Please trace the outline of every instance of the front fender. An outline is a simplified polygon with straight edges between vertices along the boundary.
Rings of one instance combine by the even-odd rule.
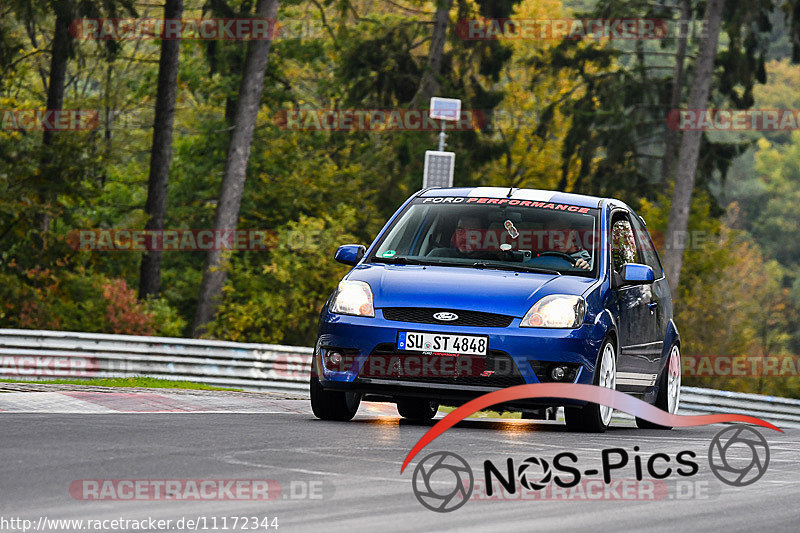
[[[604,309],[596,315],[593,326],[594,330],[592,337],[591,335],[593,346],[598,354],[599,354],[603,341],[611,334],[614,341],[615,353],[619,354],[620,349],[619,344],[619,337],[617,333],[617,325],[615,319],[608,309]]]

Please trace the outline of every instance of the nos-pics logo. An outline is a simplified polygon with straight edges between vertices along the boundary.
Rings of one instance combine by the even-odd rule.
[[[421,460],[415,469],[412,484],[414,493],[420,503],[430,510],[443,513],[453,511],[464,505],[470,499],[474,486],[474,479],[472,471],[467,462],[457,454],[450,452],[434,452]]]
[[[713,437],[708,452],[708,460],[712,473],[723,483],[738,487],[750,485],[762,477],[768,468],[770,455],[767,440],[756,430],[746,425],[738,424],[723,429]],[[429,454],[418,463],[414,471],[412,485],[415,496],[425,508],[442,513],[451,512],[463,506],[471,498],[475,484],[473,472],[466,460],[452,452],[441,451]],[[515,469],[520,486],[529,491],[542,490],[553,481],[560,484],[553,470],[559,470],[556,460],[552,466],[547,460],[537,457],[528,457]],[[678,454],[675,466],[688,467],[683,469],[675,468],[678,475],[689,476],[697,474],[698,466],[692,459],[697,455],[693,452],[685,451]],[[610,454],[603,453],[603,476],[606,483],[610,482],[611,470],[624,467],[628,463],[626,452],[615,464],[609,461]],[[665,454],[656,453],[646,462],[647,472],[653,477],[662,479],[671,473],[672,468],[656,472],[654,457],[664,461]],[[572,476],[571,484],[577,484],[582,473],[575,468],[562,466],[560,470]],[[492,465],[484,470],[488,478],[490,470],[497,473],[497,468]],[[508,479],[503,485],[513,492],[512,480]],[[641,466],[637,456],[637,478],[641,479]],[[600,474],[599,470],[586,470],[585,474]],[[492,479],[485,479],[486,487],[491,486]],[[621,449],[607,450],[619,454]]]

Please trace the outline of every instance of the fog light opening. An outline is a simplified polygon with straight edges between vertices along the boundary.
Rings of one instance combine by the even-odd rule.
[[[537,379],[543,383],[550,383],[554,382],[567,383],[575,382],[578,376],[581,365],[576,363],[529,360],[530,365]]]
[[[336,371],[340,372],[346,370],[352,362],[352,358],[355,354],[351,350],[344,348],[326,348],[321,351],[324,367],[330,371]]]
[[[328,357],[327,356],[329,362],[334,365],[338,365],[341,363],[342,359],[342,355],[338,352],[332,351],[333,352],[329,352]]]
[[[563,381],[566,376],[568,372],[567,368],[563,366],[553,366],[550,371],[550,376],[553,381]]]

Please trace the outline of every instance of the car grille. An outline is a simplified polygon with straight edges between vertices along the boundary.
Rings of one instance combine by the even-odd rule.
[[[507,327],[511,324],[513,317],[505,315],[474,311],[441,309],[435,308],[401,307],[388,307],[383,309],[383,315],[386,320],[433,324],[478,327],[493,327],[502,328]],[[439,312],[450,312],[457,315],[458,319],[451,321],[442,321],[435,319],[432,315]]]
[[[401,362],[406,358],[420,358],[423,354],[399,350],[391,343],[385,343],[377,346],[362,367],[359,378],[371,378],[409,382],[434,383],[468,386],[478,386],[502,388],[526,383],[525,382],[512,358],[505,352],[498,350],[488,350],[487,356],[459,355],[458,359],[467,358],[461,363],[470,363],[461,367],[470,369],[457,375],[436,375],[435,371],[414,375],[410,375],[404,371],[394,372],[388,369],[390,365],[382,364],[376,366],[382,370],[375,372],[376,365],[371,364],[372,360],[383,359],[383,362],[400,360]],[[441,355],[431,354],[426,356],[435,359],[447,358],[447,355]]]

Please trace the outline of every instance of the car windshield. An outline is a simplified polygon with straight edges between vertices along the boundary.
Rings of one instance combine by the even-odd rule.
[[[595,277],[597,269],[597,248],[595,244],[598,210],[565,204],[494,198],[437,197],[416,199],[393,224],[378,245],[369,261],[386,263],[442,265],[562,274]]]

